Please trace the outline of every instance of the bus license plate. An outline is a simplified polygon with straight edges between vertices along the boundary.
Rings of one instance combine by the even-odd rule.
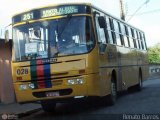
[[[46,92],[46,97],[54,97],[59,96],[59,92]]]

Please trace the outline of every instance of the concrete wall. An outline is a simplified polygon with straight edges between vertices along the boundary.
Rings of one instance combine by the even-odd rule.
[[[12,82],[11,69],[11,42],[5,43],[4,40],[0,39],[0,101],[3,103],[11,103],[15,102],[15,95]]]
[[[156,73],[160,73],[160,65],[156,64],[158,65],[150,65],[149,68],[149,73],[151,74]]]

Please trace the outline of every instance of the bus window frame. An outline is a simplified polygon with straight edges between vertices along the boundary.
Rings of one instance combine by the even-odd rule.
[[[125,30],[126,35],[128,43],[128,47],[130,47],[129,35],[128,30],[128,26],[124,24]]]
[[[137,48],[137,45],[135,36],[134,31],[136,31],[132,28],[131,27],[131,32],[134,45],[134,48]]]
[[[106,18],[107,29],[108,37],[108,42],[109,44],[113,44],[113,39],[111,27],[109,19],[109,16],[105,16]]]
[[[134,48],[134,44],[132,35],[131,28],[132,27],[128,26],[128,33],[130,45],[130,48]]]
[[[115,33],[114,31],[113,18],[110,17],[109,19],[111,27],[112,36],[113,40],[113,44],[117,45],[115,44],[117,44]]]
[[[141,45],[142,49],[143,50],[144,50],[144,46],[142,38],[142,36],[141,32],[139,32]]]
[[[128,47],[127,48],[129,47],[127,35],[126,36],[125,24],[121,22],[120,21],[121,34],[123,35],[123,39],[124,47]],[[127,46],[126,44],[127,41]]]
[[[136,31],[138,38],[139,50],[142,50],[142,47],[140,39],[139,31]]]
[[[142,35],[143,39],[144,45],[145,50],[147,50],[147,46],[146,42],[145,35],[146,34],[142,33],[143,37]]]
[[[135,40],[137,47],[138,50],[139,48],[138,37],[135,29],[134,30]]]
[[[121,25],[120,24],[122,23],[118,21],[119,33],[122,46],[124,46],[124,38],[122,37],[124,37],[121,30]]]
[[[123,46],[123,45],[120,35],[120,30],[119,25],[117,20],[113,19],[114,30],[117,44],[119,46]],[[118,42],[118,40],[119,40],[119,41]]]

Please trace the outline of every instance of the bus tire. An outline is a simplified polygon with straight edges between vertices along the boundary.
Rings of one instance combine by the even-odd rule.
[[[137,86],[137,91],[141,91],[143,86],[142,77],[142,75],[140,71],[139,74],[139,82]]]
[[[54,111],[56,107],[56,102],[51,100],[43,100],[45,101],[41,101],[41,105],[43,110],[46,112],[54,112]]]
[[[109,96],[108,97],[108,104],[110,105],[114,105],[116,103],[117,97],[117,92],[116,83],[113,77],[112,76],[111,85],[111,92]]]
[[[141,91],[143,86],[142,77],[141,71],[139,71],[138,78],[138,84],[137,84],[132,87],[129,88],[131,89],[128,89],[130,92]]]
[[[128,89],[130,93],[131,91],[131,93],[134,92],[141,91],[143,86],[142,81],[142,77],[141,70],[138,75],[138,84],[137,84],[133,86]]]

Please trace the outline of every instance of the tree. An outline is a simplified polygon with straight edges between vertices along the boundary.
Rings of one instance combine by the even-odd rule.
[[[148,49],[149,63],[154,64],[160,64],[160,43],[158,44],[155,45],[155,46],[148,48]]]

